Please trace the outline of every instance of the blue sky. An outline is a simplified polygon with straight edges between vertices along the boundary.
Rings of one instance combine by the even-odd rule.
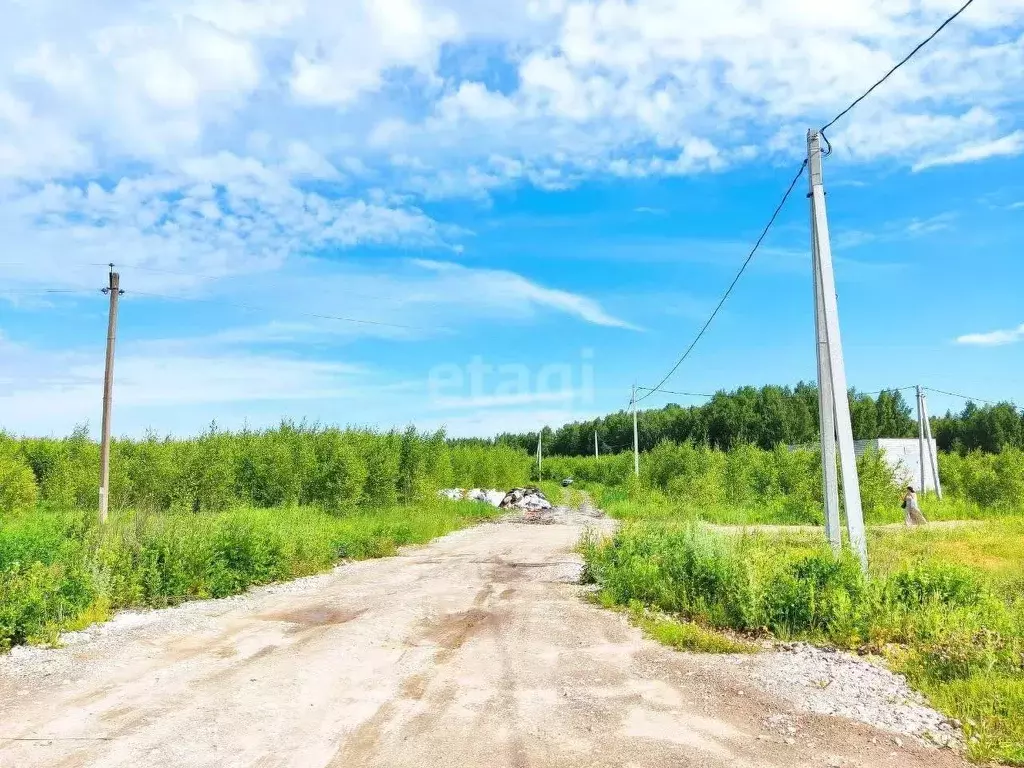
[[[106,317],[104,263],[117,263],[123,286],[116,378],[115,433],[195,433],[213,420],[224,426],[273,424],[283,417],[344,424],[447,426],[451,434],[491,434],[597,415],[627,405],[631,383],[655,383],[689,343],[742,262],[806,151],[805,131],[830,119],[960,4],[939,0],[853,0],[825,13],[810,1],[681,3],[664,0],[498,3],[413,0],[156,0],[146,5],[104,0],[86,11],[69,2],[0,0],[0,228],[0,427],[17,433],[62,434],[83,421],[98,426]],[[848,377],[862,391],[917,383],[985,398],[1024,401],[1024,261],[1024,0],[979,1],[917,57],[829,133],[836,150],[824,165]],[[814,378],[807,185],[803,179],[764,246],[696,351],[666,387],[695,392]],[[963,403],[933,394],[932,412]]]

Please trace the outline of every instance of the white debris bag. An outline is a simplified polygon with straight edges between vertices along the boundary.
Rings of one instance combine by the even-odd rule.
[[[498,506],[503,509],[542,510],[551,509],[553,505],[549,502],[543,493],[536,487],[512,488],[504,497]]]

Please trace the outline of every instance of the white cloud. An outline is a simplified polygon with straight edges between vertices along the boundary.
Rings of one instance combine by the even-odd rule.
[[[292,62],[291,90],[297,99],[316,105],[347,106],[363,94],[380,90],[387,71],[399,68],[413,69],[429,77],[433,76],[442,44],[458,39],[460,31],[457,16],[445,10],[435,8],[417,0],[361,0],[340,9],[330,4],[319,4],[307,12],[307,20],[315,25],[316,33],[301,42]]]
[[[701,173],[799,151],[804,128],[839,110],[905,53],[949,11],[948,2],[909,0],[888,4],[856,0],[826,14],[809,13],[804,2],[759,3],[749,0],[683,4],[666,0],[482,3],[465,0],[155,0],[142,6],[102,0],[87,7],[9,3],[0,42],[0,174],[36,180],[86,171],[105,178],[125,163],[175,169],[183,158],[226,151],[241,156],[252,125],[259,125],[273,156],[252,152],[261,162],[290,160],[295,172],[333,179],[330,169],[352,164],[390,174],[391,191],[423,192],[432,177],[446,174],[445,194],[485,195],[496,186],[525,183],[556,190],[599,175],[641,176]],[[984,7],[972,7],[833,131],[838,157],[859,160],[888,158],[918,166],[1014,150],[1024,83],[1021,0],[989,0]],[[495,155],[519,163],[523,171],[479,178]],[[423,163],[426,174],[410,173],[411,162],[389,167],[390,157]]]
[[[1016,328],[1005,330],[1000,330],[984,333],[975,333],[963,335],[956,339],[956,343],[964,345],[983,346],[998,346],[1012,344],[1020,341],[1024,341],[1024,323]]]
[[[93,154],[89,147],[77,139],[69,129],[56,121],[39,115],[31,104],[0,88],[0,178],[31,179],[46,178],[52,175],[90,168],[93,164]]]
[[[1012,157],[1024,153],[1024,130],[1019,130],[995,140],[963,145],[951,153],[924,159],[913,166],[915,172],[934,167],[976,162],[997,157]]]
[[[871,243],[886,242],[896,242],[924,237],[952,229],[957,217],[956,213],[946,212],[923,218],[915,218],[908,220],[887,222],[870,231],[850,229],[838,230],[834,236],[834,247],[839,250],[850,249]]]
[[[127,177],[108,187],[95,183],[50,183],[0,197],[0,220],[9,249],[32,268],[3,269],[9,284],[40,284],[75,288],[88,276],[67,267],[115,262],[120,266],[194,273],[198,278],[256,272],[279,268],[291,258],[331,247],[349,247],[360,244],[442,245],[451,230],[439,225],[417,208],[382,205],[355,198],[327,196],[304,190],[291,180],[293,174],[323,178],[330,175],[330,168],[317,162],[316,153],[291,146],[285,164],[274,166],[229,153],[183,159],[177,171],[135,178]],[[148,280],[173,287],[192,284],[193,280],[152,279]]]
[[[639,330],[626,321],[608,314],[596,301],[582,295],[542,286],[516,273],[502,270],[472,269],[453,263],[427,260],[415,260],[414,264],[435,274],[435,290],[445,292],[466,305],[486,306],[492,310],[506,311],[510,316],[533,312],[537,308],[551,309],[575,316],[597,325]]]
[[[517,114],[517,106],[502,94],[489,91],[485,85],[475,82],[463,82],[455,92],[444,97],[438,102],[436,110],[441,119],[450,122],[456,122],[462,118],[481,121],[504,120],[515,118]]]
[[[285,168],[288,172],[295,176],[319,179],[338,179],[340,175],[336,167],[329,162],[319,153],[303,142],[299,141],[292,141],[287,145]]]
[[[132,424],[132,432],[139,432],[139,414],[169,426],[165,414],[184,406],[266,402],[280,405],[292,401],[353,398],[361,396],[374,381],[374,374],[360,365],[300,359],[278,354],[257,354],[226,350],[215,352],[191,346],[191,350],[174,352],[149,345],[122,344],[115,370],[117,392],[115,424]],[[103,357],[94,350],[70,349],[41,351],[15,343],[0,336],[0,353],[19,371],[16,379],[0,380],[0,425],[7,430],[37,434],[52,431],[65,433],[78,423],[98,424],[103,372]]]

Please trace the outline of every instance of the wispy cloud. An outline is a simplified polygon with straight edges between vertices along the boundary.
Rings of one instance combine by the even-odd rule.
[[[838,231],[833,238],[833,246],[840,251],[878,242],[897,242],[922,237],[951,229],[958,215],[953,212],[946,212],[927,217],[900,221],[887,222],[872,229],[850,229]]]
[[[1001,346],[1024,341],[1024,324],[1013,329],[999,330],[983,333],[975,333],[963,335],[956,339],[956,343],[964,345],[985,346]]]
[[[299,401],[353,399],[367,394],[378,378],[367,368],[357,364],[298,358],[293,355],[205,349],[197,345],[175,352],[146,343],[125,344],[120,352],[115,375],[118,412],[116,426],[132,423],[132,431],[138,431],[137,416],[168,425],[168,414],[179,408],[205,410],[202,406],[226,407],[246,403],[283,403]],[[32,433],[66,432],[76,423],[98,423],[99,393],[103,376],[102,357],[78,348],[38,350],[0,337],[0,353],[17,371],[17,378],[0,379],[0,423],[7,429]]]
[[[664,215],[668,212],[663,208],[643,206],[640,206],[633,209],[635,213],[654,215]]]
[[[917,172],[935,167],[954,165],[980,161],[997,157],[1012,157],[1024,153],[1024,130],[1019,130],[1000,138],[989,141],[964,145],[953,152],[924,159],[913,166],[912,171]]]
[[[413,264],[434,274],[442,289],[447,291],[448,295],[469,306],[485,304],[491,307],[503,308],[512,313],[529,313],[539,309],[549,309],[572,315],[596,325],[634,330],[641,329],[625,320],[611,315],[594,299],[564,290],[551,288],[536,283],[519,274],[505,270],[471,269],[455,263],[429,260],[411,260]]]

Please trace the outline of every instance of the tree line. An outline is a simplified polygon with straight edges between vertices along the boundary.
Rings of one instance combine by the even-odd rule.
[[[361,507],[388,507],[432,497],[438,489],[457,486],[508,487],[529,480],[532,463],[530,455],[509,445],[451,444],[443,431],[421,433],[411,426],[404,431],[380,432],[284,422],[277,427],[261,430],[224,431],[213,425],[203,435],[181,439],[151,435],[141,439],[114,439],[111,450],[111,509],[216,512],[241,505],[259,508],[316,506],[334,513]],[[99,447],[82,427],[66,438],[15,438],[0,431],[0,513],[33,508],[39,503],[56,510],[95,509],[98,503]]]
[[[778,445],[803,445],[819,441],[818,389],[815,384],[800,382],[794,387],[785,386],[743,387],[731,392],[720,391],[703,405],[687,406],[671,403],[659,409],[641,409],[638,413],[638,438],[640,451],[649,451],[663,441],[701,445],[727,451],[741,445],[752,445],[768,450]],[[931,418],[932,431],[940,450],[963,452],[979,450],[996,454],[1004,447],[1024,448],[1024,414],[1010,403],[982,406],[969,402],[962,412]],[[565,456],[595,455],[594,436],[596,430],[600,454],[610,454],[632,449],[633,431],[632,413],[627,409],[597,419],[569,423],[554,429],[547,427],[542,431],[546,454]],[[917,437],[918,430],[916,416],[900,390],[893,389],[871,394],[849,392],[854,439],[901,438]],[[495,441],[535,452],[539,434],[535,432],[500,434]]]

